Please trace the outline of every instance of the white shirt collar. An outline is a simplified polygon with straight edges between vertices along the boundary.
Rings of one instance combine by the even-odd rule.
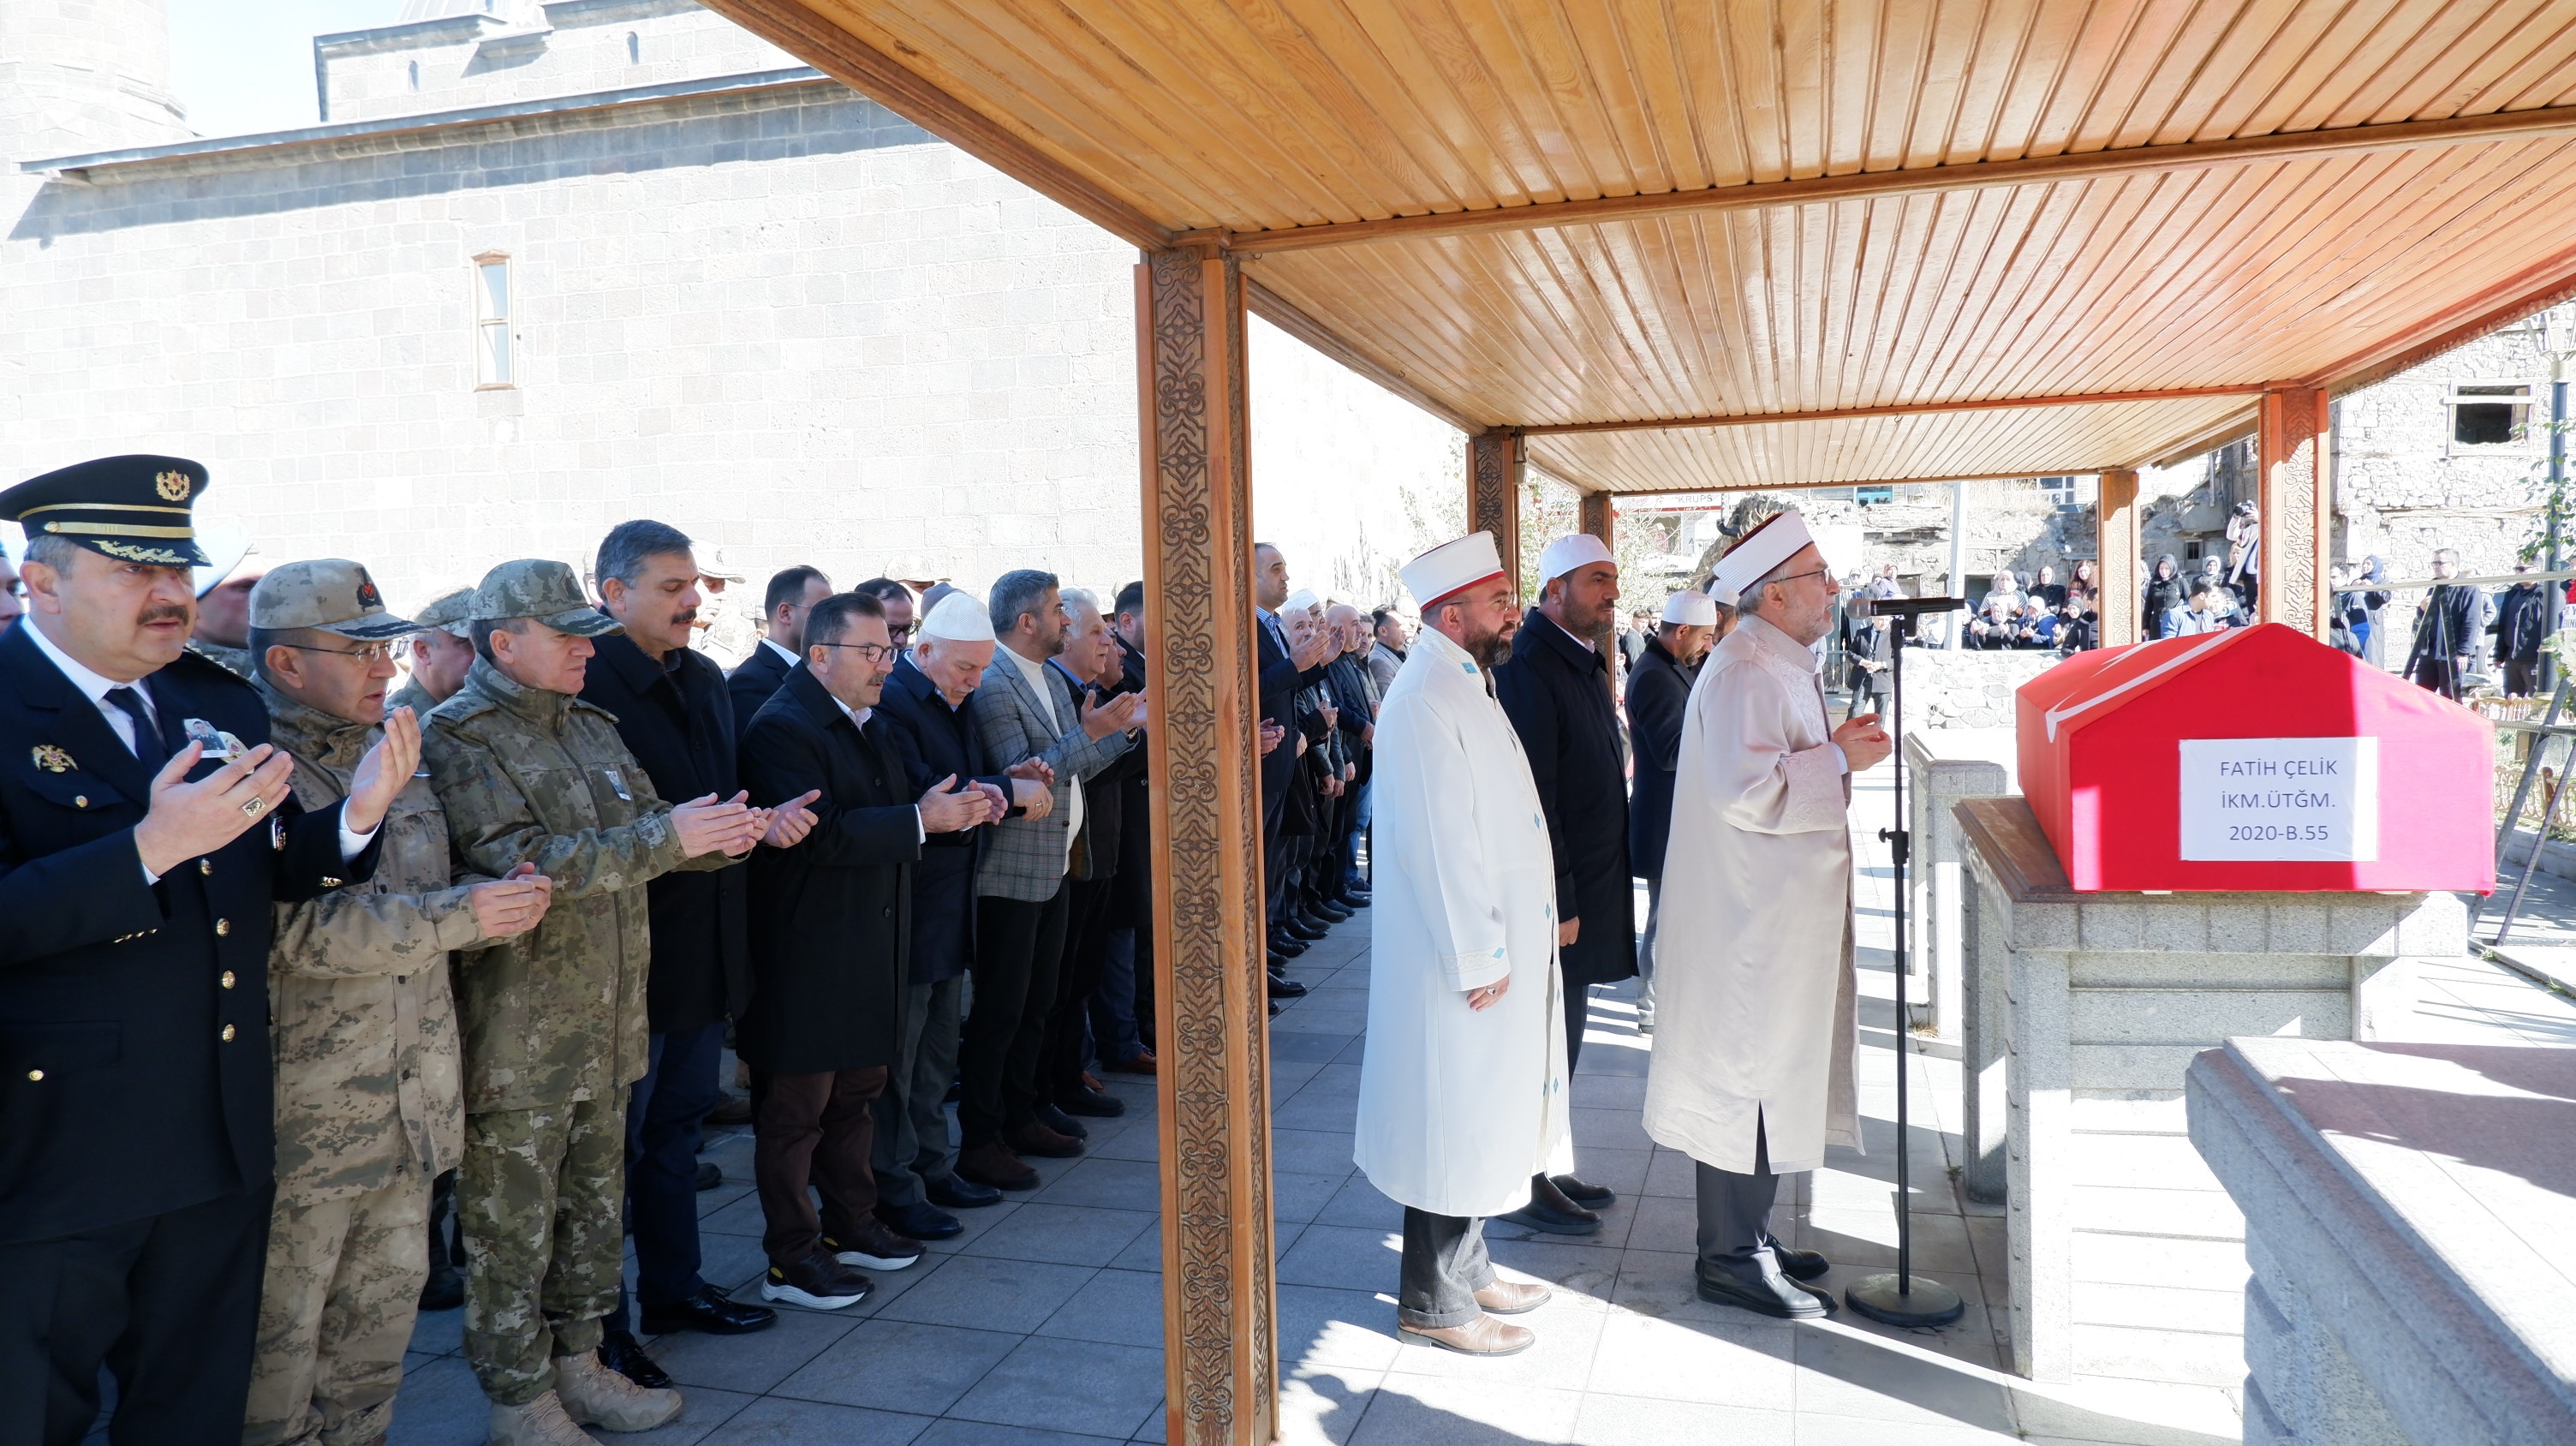
[[[801,661],[795,653],[785,648],[769,637],[764,636],[760,640],[761,644],[774,652],[792,666]]]
[[[835,706],[858,727],[863,729],[865,724],[873,714],[873,708],[853,709],[827,690],[827,696],[831,696]]]
[[[22,624],[36,645],[80,692],[95,704],[103,701],[107,693],[119,687],[136,686],[140,683],[123,683],[100,674],[76,661],[40,628],[30,616]]]

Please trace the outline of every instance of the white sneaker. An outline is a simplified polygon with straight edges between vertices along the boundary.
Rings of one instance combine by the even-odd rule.
[[[614,1432],[645,1431],[666,1423],[680,1414],[683,1402],[677,1389],[648,1389],[601,1365],[594,1350],[553,1359],[563,1412],[576,1424],[599,1426]]]
[[[488,1446],[596,1446],[596,1441],[568,1417],[557,1392],[549,1391],[520,1406],[505,1406],[494,1402],[489,1411]]]

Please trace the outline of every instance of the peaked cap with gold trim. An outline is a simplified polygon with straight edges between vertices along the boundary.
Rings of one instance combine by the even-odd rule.
[[[195,539],[192,507],[208,486],[208,470],[197,462],[174,457],[142,454],[102,458],[61,468],[0,491],[0,521],[20,522],[30,542],[44,535],[58,536],[111,558],[159,566],[198,567],[210,565]]]

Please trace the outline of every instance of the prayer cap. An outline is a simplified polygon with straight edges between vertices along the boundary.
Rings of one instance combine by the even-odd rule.
[[[1579,532],[1561,537],[1547,544],[1540,555],[1538,575],[1542,582],[1564,576],[1583,567],[1597,563],[1617,564],[1609,548],[1599,537],[1589,533]]]
[[[194,594],[202,599],[232,575],[257,550],[247,527],[237,521],[215,520],[197,524],[195,541],[199,550],[209,561],[194,568],[191,585]]]
[[[1745,590],[1815,542],[1800,513],[1792,507],[1769,518],[1739,539],[1718,563],[1711,580],[1710,593],[1718,601],[1733,603]]]
[[[1415,598],[1419,610],[1426,612],[1466,589],[1506,575],[1491,531],[1479,531],[1429,550],[1400,569],[1402,581]]]
[[[389,612],[376,585],[362,565],[342,558],[292,562],[269,572],[255,586],[248,601],[250,626],[268,630],[311,628],[362,641],[385,640],[420,632],[420,624]]]
[[[963,591],[951,589],[933,606],[915,631],[915,640],[943,639],[964,642],[991,642],[996,640],[986,605]]]
[[[30,540],[50,534],[111,558],[155,566],[202,567],[210,561],[195,541],[192,506],[208,485],[208,470],[197,462],[174,457],[138,454],[97,459],[57,469],[0,492],[0,521],[18,521]]]
[[[1673,594],[1664,605],[1660,621],[1673,625],[1714,627],[1717,621],[1716,604],[1705,592],[1687,590]]]
[[[1317,606],[1320,600],[1315,593],[1308,589],[1301,589],[1292,593],[1283,603],[1281,610],[1282,614],[1308,611]]]

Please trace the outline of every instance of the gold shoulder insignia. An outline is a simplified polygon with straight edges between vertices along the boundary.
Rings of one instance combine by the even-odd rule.
[[[41,744],[34,747],[31,754],[33,763],[45,771],[58,774],[74,770],[78,765],[69,753],[55,744]]]

